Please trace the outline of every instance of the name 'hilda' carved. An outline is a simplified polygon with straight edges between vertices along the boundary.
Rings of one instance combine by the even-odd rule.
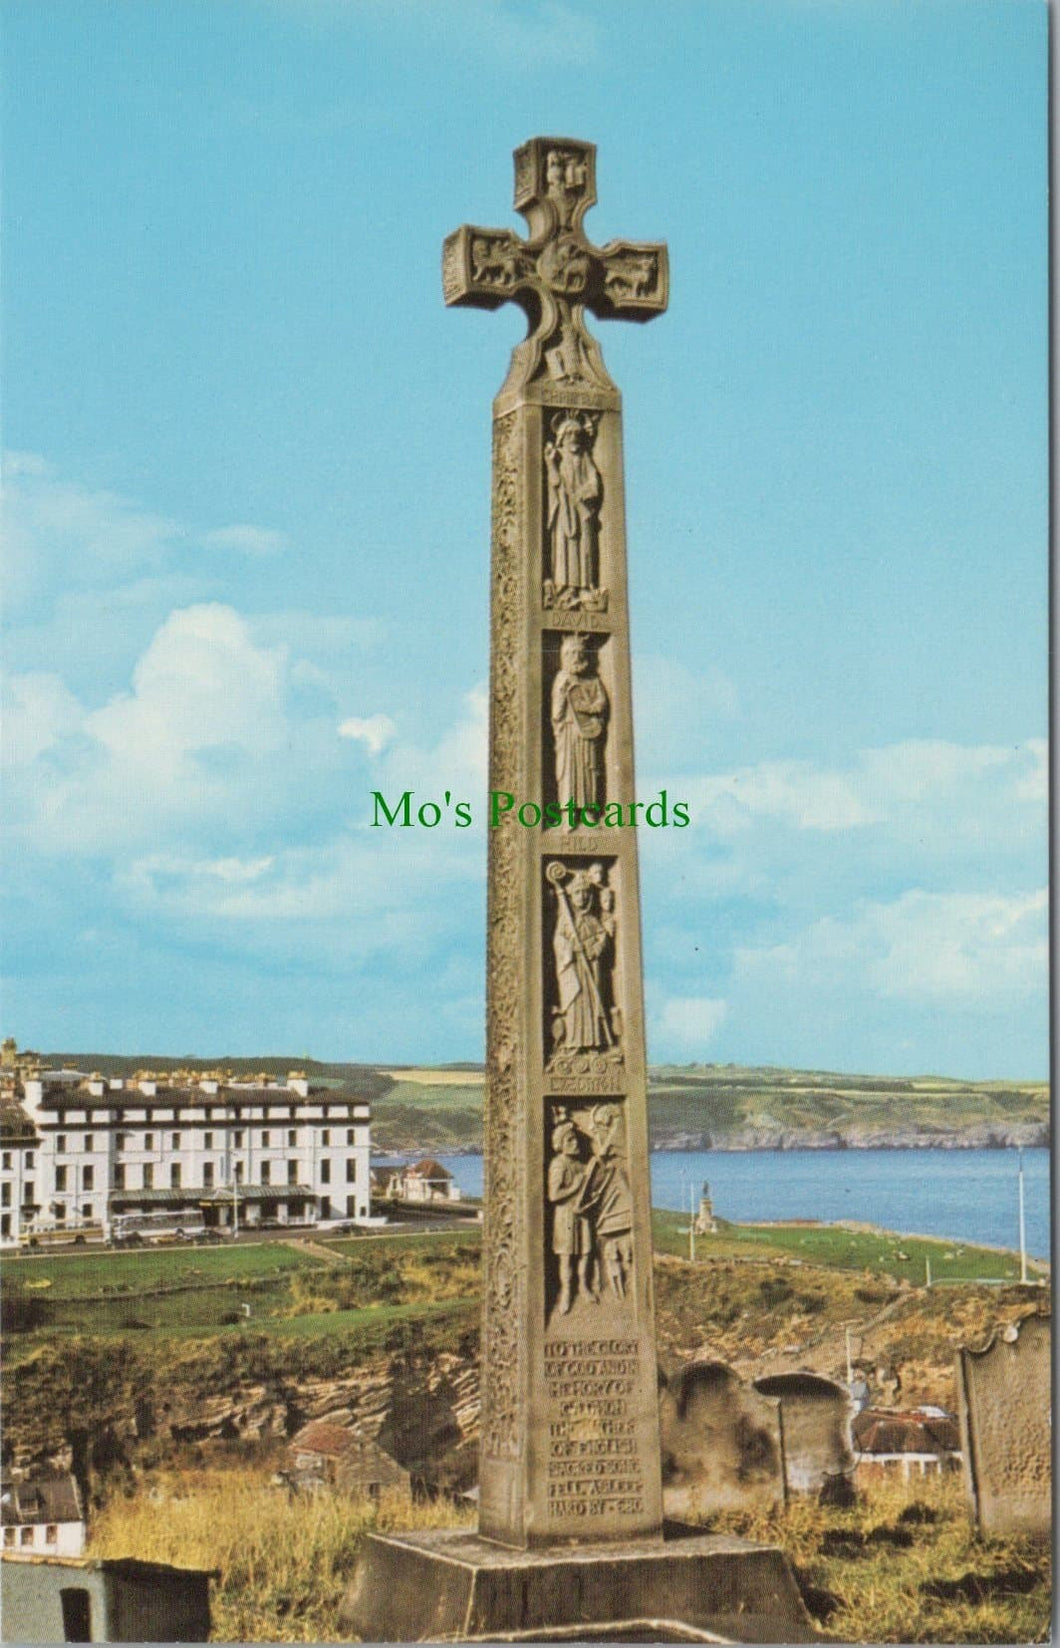
[[[491,309],[511,300],[525,309],[529,325],[494,404],[489,789],[552,800],[559,823],[529,831],[509,817],[489,831],[484,1306],[479,1533],[512,1546],[660,1536],[661,1484],[651,1266],[645,1051],[636,830],[607,825],[607,805],[635,797],[620,398],[585,318],[649,320],[667,308],[668,265],[665,245],[614,240],[599,249],[584,236],[583,218],[595,201],[595,146],[570,139],[534,138],[515,153],[515,206],[527,220],[529,234],[464,225],[444,241],[443,286],[446,303]]]

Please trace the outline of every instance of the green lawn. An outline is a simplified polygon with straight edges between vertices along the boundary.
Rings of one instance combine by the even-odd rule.
[[[853,1230],[834,1225],[808,1226],[743,1225],[721,1221],[718,1235],[696,1237],[697,1261],[740,1258],[785,1258],[846,1270],[868,1271],[924,1285],[929,1260],[932,1283],[1019,1280],[1019,1260],[1016,1254],[954,1241],[917,1237],[903,1237],[880,1231]],[[663,1251],[687,1256],[689,1249],[687,1215],[656,1211],[653,1217],[655,1244]]]
[[[402,1235],[365,1235],[316,1239],[316,1245],[324,1247],[343,1257],[352,1258],[397,1255],[419,1248],[429,1250],[444,1241],[480,1242],[482,1231],[478,1224],[455,1224],[451,1227],[429,1230],[412,1230]]]
[[[29,1257],[3,1260],[6,1284],[31,1289],[47,1300],[79,1298],[112,1290],[133,1294],[156,1287],[187,1284],[215,1285],[237,1279],[253,1280],[316,1265],[321,1261],[285,1243],[275,1241],[222,1247],[142,1249],[129,1252],[96,1252],[68,1257]]]

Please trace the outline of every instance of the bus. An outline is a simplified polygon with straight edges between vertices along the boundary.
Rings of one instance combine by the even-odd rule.
[[[200,1213],[187,1208],[164,1211],[120,1213],[113,1215],[111,1223],[111,1244],[117,1246],[131,1246],[164,1242],[200,1239],[207,1229]]]
[[[70,1245],[103,1244],[107,1236],[101,1222],[89,1221],[75,1222],[52,1222],[33,1225],[21,1231],[19,1237],[20,1246],[24,1249],[51,1248]]]

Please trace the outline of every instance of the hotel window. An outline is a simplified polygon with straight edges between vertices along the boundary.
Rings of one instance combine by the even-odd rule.
[[[153,1150],[155,1147],[154,1138],[154,1134],[150,1132],[144,1134],[143,1148],[146,1150]]]
[[[84,1147],[85,1152],[91,1152],[95,1149],[94,1142],[94,1134],[86,1134],[84,1138]]]
[[[269,1130],[263,1130],[261,1134],[261,1148],[269,1148],[271,1144],[271,1135]]]
[[[322,1146],[326,1147],[330,1145],[330,1130],[326,1128],[321,1131],[320,1140]]]
[[[235,1132],[233,1135],[233,1148],[240,1149],[243,1147],[244,1139],[244,1135],[241,1130]]]
[[[209,1132],[204,1133],[203,1146],[204,1149],[211,1150],[214,1146],[213,1133],[208,1131]]]
[[[24,1182],[23,1195],[23,1207],[31,1207],[35,1205],[35,1185],[34,1181],[28,1180]]]
[[[0,1237],[9,1237],[11,1233],[11,1217],[10,1213],[5,1213],[0,1216]]]
[[[175,1189],[181,1188],[182,1172],[180,1163],[172,1163],[170,1167],[170,1188]]]
[[[181,1137],[179,1132],[173,1132],[170,1137],[171,1149],[178,1150],[181,1146]]]
[[[346,1199],[346,1215],[348,1219],[356,1216],[356,1198],[352,1195],[348,1195]]]
[[[65,1204],[56,1206],[55,1211],[55,1215],[56,1221],[60,1223],[65,1221],[67,1210]]]
[[[346,1160],[346,1176],[347,1182],[355,1182],[357,1177],[356,1170],[356,1159],[351,1157]]]
[[[212,1188],[214,1185],[214,1175],[215,1169],[213,1161],[208,1161],[203,1163],[203,1182],[204,1188]]]
[[[11,1207],[11,1192],[12,1188],[10,1182],[5,1182],[0,1188],[0,1205],[7,1207]]]
[[[10,1171],[12,1167],[12,1152],[3,1152],[0,1161],[0,1165],[4,1171]]]
[[[297,1129],[290,1129],[287,1134],[287,1142],[289,1147],[295,1147],[297,1144]]]
[[[9,1548],[15,1545],[15,1527],[5,1527],[3,1530],[3,1543],[5,1547]]]
[[[82,1204],[81,1209],[81,1218],[85,1220],[92,1218],[92,1204],[87,1202]]]
[[[34,1530],[32,1526],[24,1526],[19,1529],[19,1542],[21,1546],[26,1547],[32,1546]]]
[[[62,1192],[67,1190],[67,1169],[65,1165],[56,1166],[55,1173],[55,1188],[57,1192]]]
[[[153,1189],[154,1185],[154,1168],[152,1163],[146,1163],[143,1167],[143,1189]]]
[[[82,1187],[84,1191],[89,1191],[94,1189],[94,1167],[91,1165],[87,1165],[83,1168]]]
[[[27,1170],[32,1170],[34,1167],[34,1152],[30,1151],[26,1153],[25,1162],[25,1166]]]
[[[271,1182],[271,1163],[267,1160],[262,1162],[260,1170],[261,1176],[261,1185],[269,1185]]]
[[[243,1161],[237,1161],[235,1164],[235,1180],[237,1184],[243,1184],[244,1180],[244,1175],[245,1165]]]
[[[124,1132],[120,1132],[115,1135],[115,1140],[116,1148],[120,1151],[127,1149],[129,1142],[129,1135]]]
[[[298,1165],[296,1161],[288,1161],[287,1166],[287,1181],[289,1185],[297,1185]]]
[[[346,1135],[346,1140],[347,1146],[353,1146],[355,1143],[355,1133],[354,1129],[348,1129]]]
[[[320,1163],[320,1180],[322,1184],[330,1184],[330,1159],[323,1159]]]
[[[113,1188],[117,1190],[125,1190],[125,1163],[119,1163],[114,1165],[113,1172]]]
[[[67,1144],[67,1137],[64,1133],[56,1135],[56,1154],[62,1154],[66,1152]],[[9,1160],[5,1158],[4,1166],[9,1165]]]
[[[58,1530],[57,1525],[53,1524],[46,1525],[45,1540],[46,1544],[51,1545],[57,1544],[58,1536]]]

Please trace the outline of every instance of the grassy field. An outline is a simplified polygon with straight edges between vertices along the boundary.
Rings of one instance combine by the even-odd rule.
[[[696,1237],[696,1262],[746,1258],[783,1258],[845,1270],[858,1270],[924,1286],[930,1265],[931,1284],[980,1281],[1005,1282],[1019,1280],[1019,1256],[1007,1251],[925,1237],[910,1237],[863,1227],[735,1224],[720,1220],[717,1235]],[[653,1215],[653,1234],[657,1250],[687,1256],[689,1249],[687,1216],[657,1210]],[[1046,1268],[1031,1260],[1033,1274],[1044,1273]]]
[[[829,1509],[802,1499],[766,1515],[717,1518],[709,1527],[781,1544],[791,1556],[811,1613],[832,1641],[896,1643],[1010,1643],[1048,1640],[1051,1574],[1048,1550],[1013,1542],[984,1548],[974,1540],[966,1517],[959,1476],[938,1481],[873,1488],[852,1510]],[[129,1496],[114,1495],[92,1526],[90,1554],[117,1558],[134,1550],[145,1559],[221,1570],[213,1595],[213,1641],[327,1641],[342,1639],[338,1613],[361,1541],[369,1530],[472,1525],[472,1513],[444,1500],[422,1505],[395,1493],[378,1504],[323,1494],[297,1501],[269,1483],[269,1466],[155,1472]]]
[[[5,1275],[12,1286],[47,1289],[49,1298],[81,1298],[111,1290],[143,1291],[153,1287],[193,1283],[231,1282],[237,1279],[252,1281],[311,1266],[318,1261],[291,1245],[276,1240],[223,1247],[146,1248],[127,1252],[104,1252],[4,1259]]]
[[[153,1250],[19,1260],[4,1270],[8,1311],[24,1300],[27,1331],[12,1334],[8,1359],[21,1360],[40,1339],[72,1334],[194,1337],[213,1334],[274,1333],[307,1337],[317,1332],[331,1336],[415,1314],[444,1314],[454,1300],[472,1299],[478,1293],[481,1237],[478,1229],[449,1232],[416,1232],[406,1237],[337,1239],[329,1244],[333,1265],[317,1249],[306,1251],[278,1242],[221,1248]]]

